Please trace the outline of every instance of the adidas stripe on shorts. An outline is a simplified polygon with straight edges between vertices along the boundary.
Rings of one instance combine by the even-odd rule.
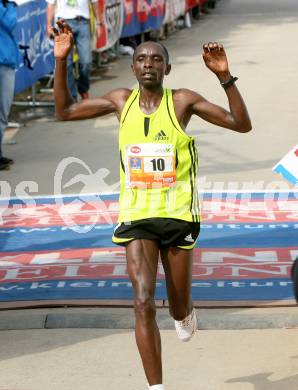
[[[171,246],[186,249],[191,249],[194,247],[200,231],[200,223],[184,221],[184,220],[164,218],[149,218],[130,222],[125,222],[121,223],[116,226],[112,240],[116,244],[121,245],[125,245],[131,241],[137,239],[149,239],[158,241],[161,247],[167,247]]]

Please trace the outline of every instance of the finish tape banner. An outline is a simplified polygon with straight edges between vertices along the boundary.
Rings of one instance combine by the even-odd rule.
[[[43,0],[37,1],[17,1],[18,5],[17,9],[18,15],[18,20],[15,32],[15,36],[18,44],[21,45],[20,54],[21,61],[19,67],[16,72],[15,93],[20,92],[32,86],[39,79],[53,71],[54,67],[54,62],[53,49],[46,35],[46,17],[47,3]]]
[[[28,302],[45,305],[67,303],[112,300],[132,300],[132,287],[128,277],[124,248],[114,245],[110,240],[117,221],[118,205],[118,194],[96,196],[88,195],[69,196],[57,198],[0,199],[0,307],[21,306]],[[201,205],[203,219],[200,236],[194,251],[192,288],[193,300],[205,303],[245,304],[281,302],[294,302],[290,271],[293,261],[298,255],[298,192],[282,193],[203,193]],[[161,264],[158,266],[156,299],[167,300],[164,272]]]
[[[165,13],[165,0],[123,0],[124,10],[124,23],[122,32],[121,36],[122,38],[134,36],[142,33],[148,31],[156,30],[161,27],[164,19]]]

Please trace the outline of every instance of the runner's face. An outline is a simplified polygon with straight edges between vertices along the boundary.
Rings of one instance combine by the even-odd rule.
[[[134,73],[140,85],[149,88],[161,86],[165,75],[169,74],[170,70],[170,65],[166,61],[166,57],[162,47],[156,44],[150,43],[141,45],[137,48],[134,57],[134,62],[132,66],[133,73]]]

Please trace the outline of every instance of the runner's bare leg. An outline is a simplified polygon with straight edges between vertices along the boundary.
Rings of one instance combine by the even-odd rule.
[[[189,250],[172,247],[161,250],[161,257],[166,279],[167,291],[171,316],[176,320],[180,321],[187,317],[191,312],[193,308],[191,293],[192,271],[193,250]]]
[[[156,276],[158,263],[159,249],[157,241],[141,239],[130,242],[126,247],[126,253],[128,268],[128,273],[133,286],[134,294],[134,306],[136,323],[135,326],[135,335],[137,344],[142,361],[147,380],[150,386],[157,384],[162,384],[161,340],[159,330],[156,321],[156,309],[154,300],[154,296],[156,284]]]

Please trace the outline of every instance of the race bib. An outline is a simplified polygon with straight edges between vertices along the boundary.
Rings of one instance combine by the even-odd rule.
[[[130,188],[157,188],[174,186],[176,181],[175,159],[174,146],[170,144],[145,143],[147,144],[139,144],[127,145],[126,150],[126,164],[125,168],[127,186]]]

